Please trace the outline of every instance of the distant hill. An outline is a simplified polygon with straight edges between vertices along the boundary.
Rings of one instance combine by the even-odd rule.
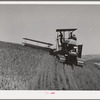
[[[86,63],[88,64],[86,65],[91,64],[92,67],[93,65],[95,69],[96,67],[99,71],[100,69],[100,54],[96,55],[93,55],[85,56],[85,63]],[[87,58],[86,59],[86,57],[87,57]]]
[[[87,55],[83,55],[82,58],[84,60],[91,60],[96,58],[100,58],[100,54],[91,54]]]
[[[98,64],[94,64],[100,61],[100,56],[94,55],[96,56],[91,55],[83,56],[83,58],[85,62],[83,67],[75,66],[74,67],[73,65],[74,69],[72,69],[72,66],[60,63],[58,59],[55,56],[51,55],[50,55],[49,51],[41,48],[26,46],[20,45],[22,44],[17,44],[5,42],[0,42],[0,90],[100,90],[100,69]]]

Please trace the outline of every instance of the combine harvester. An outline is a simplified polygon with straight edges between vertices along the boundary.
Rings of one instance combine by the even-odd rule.
[[[59,61],[65,64],[71,65],[71,66],[73,65],[80,66],[82,67],[84,63],[80,58],[81,58],[82,54],[82,46],[84,45],[78,45],[77,43],[77,39],[73,33],[75,30],[78,30],[76,29],[58,29],[56,30],[57,34],[56,49],[51,48],[52,45],[53,47],[53,44],[44,42],[31,39],[26,38],[22,38],[26,41],[31,41],[35,43],[33,44],[32,42],[32,44],[25,42],[22,43],[26,46],[36,47],[44,49],[49,50],[50,54],[57,57]],[[38,44],[35,44],[36,43]]]

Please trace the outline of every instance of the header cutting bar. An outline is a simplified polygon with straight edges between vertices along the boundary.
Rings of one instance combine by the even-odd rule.
[[[54,44],[44,42],[31,39],[25,38],[22,39],[27,40],[35,42],[44,44],[52,46]]]

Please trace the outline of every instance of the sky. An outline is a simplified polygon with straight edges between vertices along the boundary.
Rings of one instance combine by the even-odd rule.
[[[27,38],[34,39],[42,41],[47,42],[54,44],[54,48],[56,44],[56,29],[62,28],[63,29],[72,28],[76,28],[79,29],[74,32],[76,34],[78,41],[79,44],[83,44],[83,53],[81,54],[100,54],[100,12],[100,5],[38,5],[33,4],[29,5],[28,4],[26,5],[8,5],[0,4],[0,41],[4,41],[8,42],[19,43],[21,44],[23,42],[23,38]]]

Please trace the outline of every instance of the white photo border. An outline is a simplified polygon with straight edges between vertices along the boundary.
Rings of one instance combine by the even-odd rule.
[[[51,90],[53,91],[50,90],[42,91],[38,90],[40,91],[34,90],[0,90],[0,99],[100,99],[100,91],[90,91],[92,90],[86,91],[72,91],[66,90],[68,91],[56,91],[54,90],[55,91]],[[14,5],[15,4],[31,4],[36,5],[40,4],[43,5],[41,4],[45,5],[49,4],[50,5],[56,5],[54,4],[59,5],[100,5],[100,1],[0,1],[0,5],[4,4],[8,4],[6,5],[10,4]]]

